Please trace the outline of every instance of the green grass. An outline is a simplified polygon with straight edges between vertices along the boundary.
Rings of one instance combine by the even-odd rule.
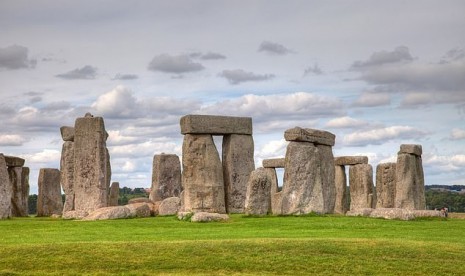
[[[224,223],[194,223],[179,221],[172,217],[85,222],[42,218],[18,218],[0,221],[0,274],[15,275],[53,274],[58,275],[88,274],[95,275],[260,275],[306,275],[310,274],[375,275],[465,275],[465,220],[453,219],[429,219],[410,221],[395,221],[357,217],[326,216],[278,217],[251,218],[233,215],[231,221]]]

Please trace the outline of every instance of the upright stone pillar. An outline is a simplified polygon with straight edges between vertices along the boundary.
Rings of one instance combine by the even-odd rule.
[[[167,198],[174,197],[179,197],[182,190],[181,179],[181,167],[179,157],[175,154],[165,154],[163,153],[158,155],[154,155],[153,159],[152,176],[152,181],[151,190],[149,198],[154,202],[163,200]]]
[[[29,167],[8,167],[8,171],[10,179],[10,183],[12,184],[12,191],[11,204],[12,202],[11,211],[11,215],[14,217],[24,217],[28,216],[28,207],[29,185]]]
[[[201,212],[222,213],[226,213],[222,164],[220,160],[219,155],[211,135],[205,134],[187,134],[184,136],[183,147],[182,164],[183,168],[182,177],[182,183],[184,190],[184,199],[182,209],[187,212]]]
[[[349,174],[350,196],[351,197],[350,208],[351,211],[364,208],[375,208],[376,200],[376,195],[374,194],[373,175],[373,170],[371,165],[367,164],[356,164],[358,165],[351,166],[349,170]]]
[[[311,129],[304,129],[297,127],[285,131],[285,139],[290,142],[287,148],[285,160],[285,165],[284,182],[282,194],[282,210],[283,214],[306,214],[311,212],[324,213],[333,213],[335,204],[335,184],[334,159],[331,148],[334,144],[335,136],[329,132]]]
[[[11,197],[13,193],[12,185],[11,185],[7,168],[6,161],[4,156],[1,152],[0,155],[0,219],[10,218],[11,214]]]
[[[395,208],[396,183],[396,163],[381,163],[377,165],[376,174],[376,185],[377,201],[376,208]]]
[[[107,134],[105,130],[104,122],[102,117],[94,117],[88,113],[85,117],[77,118],[75,124],[74,151],[74,176],[75,210],[80,211],[90,212],[96,209],[108,206],[109,172],[109,157],[106,146]]]
[[[335,168],[335,179],[336,193],[336,197],[334,213],[339,214],[344,214],[348,211],[349,207],[348,195],[347,186],[347,181],[345,171],[345,166],[343,165],[336,165]]]
[[[248,185],[246,198],[245,205],[245,213],[248,215],[266,215],[271,212],[271,190],[272,180],[267,172],[265,168],[259,168],[251,172],[250,177],[248,181]]]
[[[63,191],[65,195],[65,200],[63,212],[74,210],[74,201],[75,197],[74,190],[74,140],[75,132],[74,127],[68,127],[64,126],[60,128],[62,138],[64,141],[62,148],[60,164],[61,180],[61,184]]]
[[[402,144],[397,158],[396,171],[396,190],[395,207],[398,208],[413,209],[424,210],[426,207],[425,200],[424,181],[424,177],[421,154],[422,154],[422,149],[421,145]]]
[[[113,182],[111,185],[110,189],[109,198],[109,206],[118,206],[119,188],[119,182]]]
[[[226,200],[226,213],[243,213],[244,209],[247,190],[247,185],[251,172],[255,169],[254,158],[254,143],[251,135],[229,134],[231,135],[224,135],[222,147],[222,161]]]
[[[272,159],[264,159],[262,162],[263,168],[264,166],[266,172],[271,180],[271,210],[272,214],[277,215],[282,214],[282,202],[281,191],[279,191],[277,175],[276,168],[284,168],[285,164],[285,158],[274,158]]]
[[[63,210],[63,205],[61,193],[60,182],[60,171],[57,169],[52,169],[47,168],[43,169],[40,169],[39,173],[38,186],[37,216],[42,216],[61,215]]]

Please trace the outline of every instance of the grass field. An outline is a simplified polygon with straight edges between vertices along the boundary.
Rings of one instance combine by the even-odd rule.
[[[111,274],[128,275],[304,275],[312,274],[375,275],[465,275],[465,220],[455,219],[429,219],[410,221],[395,221],[357,217],[327,216],[279,217],[251,218],[234,215],[228,223],[194,223],[178,221],[173,217],[166,217],[88,222],[41,218],[17,218],[0,221],[0,274],[15,275],[51,274],[60,275],[82,274],[101,275]]]

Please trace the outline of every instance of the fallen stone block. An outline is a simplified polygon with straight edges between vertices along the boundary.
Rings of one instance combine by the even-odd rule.
[[[80,210],[71,210],[73,211],[69,211],[63,212],[62,217],[64,219],[81,219],[89,215],[90,214],[86,211]]]
[[[224,221],[229,220],[229,216],[226,214],[213,213],[201,212],[197,212],[199,213],[195,213],[191,218],[191,222],[205,222]]]
[[[150,199],[145,197],[137,197],[139,198],[135,198],[129,199],[127,204],[142,203],[152,203],[154,202]]]
[[[89,213],[90,214],[82,219],[84,221],[102,220],[117,219],[119,219],[127,218],[131,217],[131,211],[128,207],[124,206],[113,206],[109,207],[105,207],[97,209]]]
[[[178,212],[180,208],[181,202],[180,198],[176,197],[171,197],[163,200],[160,204],[158,208],[158,215],[163,216],[174,215]]]
[[[129,209],[130,212],[129,217],[136,217],[141,218],[146,217],[150,217],[152,213],[152,208],[151,203],[135,203],[131,204],[128,204],[124,206]]]

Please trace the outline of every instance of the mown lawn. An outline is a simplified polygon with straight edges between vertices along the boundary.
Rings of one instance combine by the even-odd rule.
[[[355,217],[327,216],[249,218],[234,214],[230,221],[225,223],[194,223],[179,221],[172,217],[87,222],[40,218],[18,218],[0,221],[0,274],[21,275],[45,274],[66,275],[80,274],[101,275],[117,274],[122,275],[304,275],[312,274],[375,275],[465,275],[465,220],[453,219],[430,219],[410,221],[400,221]]]

